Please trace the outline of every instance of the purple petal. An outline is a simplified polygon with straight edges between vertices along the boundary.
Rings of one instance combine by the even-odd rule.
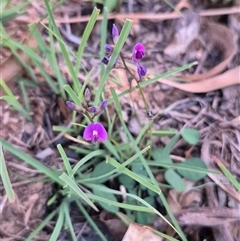
[[[99,140],[103,142],[107,140],[108,138],[108,134],[104,127],[101,123],[95,123],[95,129],[98,133],[98,136]]]
[[[132,59],[134,62],[138,62],[139,61],[144,57],[145,53],[145,48],[143,44],[139,43],[138,43],[134,46],[133,50],[133,54]]]
[[[87,126],[86,127],[83,134],[83,138],[88,141],[92,140],[93,136],[94,125],[96,124],[93,123],[91,123]]]
[[[85,129],[83,134],[83,138],[88,141],[92,141],[94,142],[101,141],[103,142],[107,140],[108,139],[108,135],[106,130],[105,129],[102,124],[97,122],[98,123],[90,123]]]
[[[118,29],[115,24],[113,24],[112,31],[113,42],[116,44],[117,40],[119,36],[119,32]]]

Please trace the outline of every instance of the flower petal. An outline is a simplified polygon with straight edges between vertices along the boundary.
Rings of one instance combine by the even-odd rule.
[[[95,129],[98,133],[99,140],[103,142],[107,140],[108,138],[108,134],[103,125],[102,124],[97,122],[96,124],[95,122]]]
[[[88,141],[92,140],[93,136],[93,131],[95,128],[95,123],[91,123],[87,126],[86,126],[83,134],[83,138]]]
[[[138,43],[134,46],[133,51],[132,59],[134,62],[138,62],[144,57],[145,53],[145,48],[143,44],[139,43]]]

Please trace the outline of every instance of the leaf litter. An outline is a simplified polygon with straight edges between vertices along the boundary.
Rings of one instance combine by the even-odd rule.
[[[200,63],[203,73],[197,75],[193,74],[196,69],[191,69],[182,76],[194,83],[177,83],[163,78],[159,82],[144,88],[149,102],[154,113],[164,112],[155,120],[152,127],[156,130],[170,127],[180,129],[184,126],[192,127],[201,131],[201,143],[191,150],[190,155],[198,157],[202,155],[202,159],[215,170],[219,170],[213,162],[211,155],[218,156],[227,168],[239,179],[239,168],[240,123],[238,99],[239,91],[239,55],[236,51],[236,43],[239,51],[239,30],[232,14],[228,14],[230,31],[218,23],[212,23],[210,30],[214,35],[218,28],[223,30],[223,35],[230,41],[224,41],[224,38],[206,40],[204,42],[196,43],[195,37],[202,37],[201,28],[190,36],[194,43],[191,50],[198,58]],[[195,182],[189,183],[186,191],[180,194],[173,190],[166,192],[170,205],[174,196],[174,201],[178,208],[174,211],[180,223],[186,227],[185,232],[189,234],[189,240],[199,240],[199,237],[204,237],[210,240],[238,240],[240,231],[237,222],[239,218],[239,195],[222,175],[219,179],[214,176],[213,180],[205,178],[204,182]],[[18,146],[31,155],[38,155],[48,148],[48,144],[56,135],[50,131],[53,123],[60,124],[62,119],[65,124],[69,122],[67,111],[63,106],[57,96],[52,95],[43,82],[40,88],[28,90],[34,118],[33,126],[26,123],[17,113],[2,105],[1,112],[5,125],[1,132],[1,137]],[[31,230],[36,226],[37,220],[42,218],[46,211],[45,204],[52,192],[52,186],[39,183],[35,184],[28,181],[28,177],[43,178],[40,174],[36,173],[26,165],[20,168],[21,162],[6,153],[6,159],[12,174],[16,173],[25,177],[24,181],[14,179],[13,186],[16,193],[16,205],[12,205],[3,198],[3,212],[14,214],[3,222],[5,228],[1,232],[1,236],[20,241],[29,231],[28,226]],[[160,22],[144,21],[136,19],[131,39],[141,38],[148,50],[146,64],[152,69],[152,73],[160,73],[182,65],[191,60],[192,56],[188,56],[188,46],[181,46],[176,59],[165,56],[168,40],[174,32],[171,18]],[[148,119],[144,111],[144,106],[139,97],[139,93],[135,91],[130,98],[126,96],[120,99],[125,120],[133,134],[137,134]],[[141,6],[130,1],[123,4],[120,11],[131,14],[144,12],[157,13],[173,11],[165,2],[154,1],[150,4],[144,2]],[[214,64],[208,69],[204,69],[204,52],[210,53],[206,43],[213,41],[210,50],[214,46],[221,46],[220,50],[210,64]],[[122,74],[122,84],[116,86],[116,90],[120,93],[131,86],[131,80],[124,71],[117,70],[116,74]],[[179,158],[184,156],[189,147],[185,142],[179,141],[175,146],[172,154]],[[56,158],[56,154],[50,152],[45,161],[47,165],[61,167]],[[170,235],[174,235],[173,231],[165,228],[163,223],[157,219],[153,224],[155,228]],[[34,17],[44,15],[45,9],[37,3],[28,11],[32,14],[38,12]],[[155,146],[164,147],[169,141],[168,137],[154,139]],[[95,67],[99,71],[96,65],[99,61],[86,58],[85,67]],[[75,227],[75,231],[79,232],[80,227],[91,232],[83,222],[79,220]],[[74,2],[69,1],[64,7],[68,7],[69,14],[80,11],[73,10]],[[192,1],[191,5],[195,9],[204,8],[206,3],[201,4],[197,1]],[[77,32],[76,28],[79,24],[71,24],[73,28],[72,35],[77,34],[81,35],[81,31]],[[167,111],[161,111],[174,102],[174,108]],[[132,44],[130,40],[125,45],[125,50],[132,48]],[[48,241],[46,232],[42,232],[40,237]],[[196,189],[196,185],[206,185],[206,189]],[[68,40],[70,46],[74,48],[76,41]],[[65,137],[59,136],[63,143],[70,142]],[[59,8],[56,15],[61,17],[63,8]],[[131,231],[125,233],[124,240],[131,240],[128,236]],[[85,79],[84,73],[80,73],[80,79]],[[109,82],[107,88],[114,86],[113,82]],[[96,28],[93,36],[100,35]],[[20,97],[19,89],[13,92]],[[118,235],[119,241],[123,237],[123,233]],[[142,236],[145,231],[138,227]],[[94,48],[98,48],[97,40],[95,41]],[[67,234],[62,240],[69,240]],[[93,80],[98,81],[96,73]],[[141,122],[136,119],[137,114],[140,118]],[[117,23],[121,23],[120,19],[116,18]],[[19,120],[21,120],[21,128],[19,128]],[[112,232],[122,225],[116,226]],[[147,240],[155,240],[153,236]],[[213,183],[218,185],[213,189]],[[175,5],[180,1],[173,1]],[[221,62],[217,62],[221,55]],[[84,9],[89,9],[84,4]],[[202,205],[207,202],[207,207]],[[239,18],[237,12],[235,18]],[[20,221],[25,225],[19,225]],[[59,59],[61,65],[63,61]],[[215,55],[214,51],[211,55]]]

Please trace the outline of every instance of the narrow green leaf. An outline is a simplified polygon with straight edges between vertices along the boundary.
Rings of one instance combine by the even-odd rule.
[[[68,85],[64,85],[65,92],[66,91],[69,95],[70,97],[76,105],[80,106],[81,105],[81,101],[80,100],[72,88]]]
[[[32,166],[36,169],[43,173],[51,179],[56,182],[60,184],[60,185],[64,185],[64,181],[63,183],[62,180],[59,179],[59,173],[53,170],[52,170],[34,158],[18,149],[11,144],[6,141],[2,139],[0,139],[0,143],[2,143],[3,148],[7,150],[17,157],[18,158],[22,159],[25,162]]]
[[[33,231],[25,240],[26,241],[30,241],[34,239],[41,230],[43,230],[44,227],[49,224],[49,222],[53,219],[56,214],[58,210],[59,209],[56,209],[54,210],[43,220],[42,221]]]
[[[223,173],[226,177],[232,184],[237,190],[240,194],[240,184],[236,179],[228,170],[223,164],[222,162],[215,157],[213,157],[215,161]]]
[[[75,176],[74,175],[81,166],[89,160],[93,158],[93,157],[100,156],[105,154],[105,151],[101,150],[97,150],[90,152],[90,153],[81,159],[75,166],[72,171],[72,173],[71,177]]]
[[[59,236],[62,229],[63,224],[64,220],[64,213],[62,209],[62,207],[60,207],[59,212],[58,218],[53,231],[49,240],[50,241],[57,241]]]
[[[90,35],[97,20],[98,16],[100,12],[100,10],[95,7],[88,22],[86,27],[85,28],[81,41],[81,42],[78,49],[76,60],[75,70],[76,74],[77,75],[79,71],[81,62],[83,55],[85,47]]]
[[[65,215],[64,214],[65,218],[65,224],[67,227],[67,228],[69,231],[71,238],[72,241],[78,241],[78,240],[74,231],[74,229],[71,217],[70,218],[70,214],[69,203],[67,202],[63,202],[63,211]]]
[[[8,199],[10,202],[14,200],[15,198],[14,191],[13,191],[10,179],[8,173],[5,161],[2,149],[2,145],[0,142],[0,174],[4,188],[6,192]]]
[[[58,144],[57,147],[60,154],[64,163],[65,168],[69,176],[70,174],[71,176],[72,170],[72,169],[67,156],[62,146],[60,145],[62,144]]]
[[[98,227],[84,207],[79,201],[80,200],[75,200],[75,201],[81,212],[85,217],[87,221],[89,224],[98,235],[101,240],[104,241],[108,241],[102,232]]]
[[[73,190],[76,195],[77,195],[82,199],[90,206],[96,211],[98,211],[97,207],[96,207],[88,197],[77,185],[67,174],[63,172],[61,176],[58,177],[65,182],[71,189],[72,190]]]
[[[65,44],[63,44],[62,38],[58,28],[54,20],[54,17],[48,1],[49,0],[44,0],[44,1],[46,8],[48,14],[49,22],[53,29],[53,31],[60,47],[62,52],[63,57],[70,73],[72,79],[73,81],[74,89],[78,94],[81,90],[80,84],[79,82],[76,74],[72,65],[72,63],[69,57],[68,52],[66,48]]]

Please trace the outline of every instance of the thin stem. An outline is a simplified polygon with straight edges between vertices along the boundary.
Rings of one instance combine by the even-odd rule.
[[[149,110],[149,107],[146,101],[146,99],[143,92],[142,88],[139,83],[139,81],[137,81],[137,79],[134,75],[130,70],[126,64],[126,63],[122,54],[121,52],[120,55],[120,56],[124,65],[125,68],[132,77],[136,82],[139,89],[144,102],[145,108],[148,114]]]

